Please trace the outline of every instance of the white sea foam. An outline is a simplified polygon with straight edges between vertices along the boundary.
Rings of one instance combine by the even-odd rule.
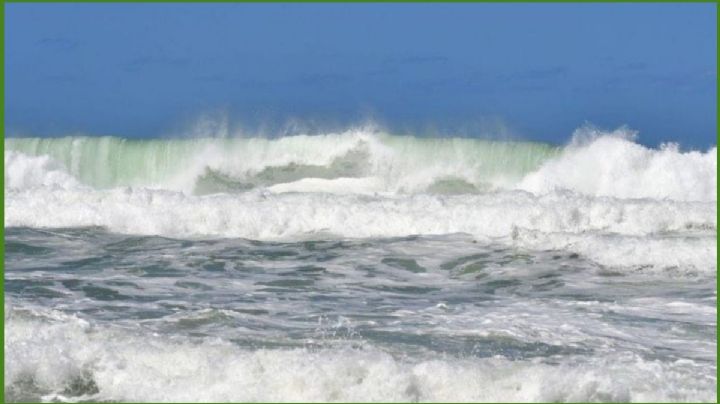
[[[236,192],[252,188],[273,187],[300,192],[367,193],[367,182],[372,182],[371,191],[397,194],[485,192],[489,189],[522,189],[538,194],[566,190],[587,195],[626,198],[650,198],[689,201],[716,201],[716,147],[704,152],[681,152],[673,145],[653,150],[633,142],[631,132],[623,128],[610,133],[584,128],[576,133],[574,141],[563,149],[542,144],[525,142],[505,142],[452,138],[418,138],[355,130],[344,133],[312,136],[302,135],[275,139],[255,138],[157,140],[130,140],[107,137],[96,138],[76,137],[45,139],[6,139],[6,149],[30,155],[47,156],[54,160],[32,161],[16,153],[6,154],[6,182],[12,189],[46,183],[46,176],[62,167],[84,184],[104,189],[120,186],[150,187],[191,193]],[[345,183],[340,185],[334,179],[344,179]],[[32,175],[26,168],[33,164]]]
[[[339,134],[277,138],[154,140],[133,141],[115,138],[6,139],[5,168],[5,226],[54,227],[103,226],[116,232],[184,237],[239,237],[261,240],[291,240],[315,235],[358,238],[466,233],[482,239],[535,249],[564,249],[577,252],[607,266],[678,268],[693,271],[714,271],[716,267],[716,148],[703,152],[680,152],[676,146],[651,149],[634,142],[632,132],[622,129],[608,133],[585,128],[576,133],[574,142],[562,149],[535,143],[492,142],[472,139],[426,139],[355,130]]]
[[[576,141],[566,148],[558,158],[549,160],[538,170],[527,175],[517,187],[536,193],[545,193],[558,189],[567,189],[588,195],[609,196],[624,198],[664,198],[678,200],[715,201],[717,196],[717,151],[715,147],[705,153],[697,152],[680,153],[676,146],[668,145],[658,150],[652,150],[632,142],[628,131],[619,130],[609,134],[599,134],[587,130],[579,132],[576,136],[584,138],[582,142]]]
[[[5,151],[5,167],[4,178],[5,188],[13,190],[20,189],[45,188],[61,188],[65,189],[76,188],[81,188],[80,184],[74,177],[67,173],[63,166],[46,155],[36,156],[30,156],[19,152],[11,151]]]
[[[716,263],[715,238],[716,208],[714,203],[643,200],[624,201],[613,198],[594,198],[568,193],[556,193],[540,196],[518,191],[456,196],[422,195],[395,197],[298,193],[278,194],[255,192],[233,195],[192,196],[170,191],[125,188],[109,191],[51,190],[43,189],[6,192],[5,226],[52,227],[101,226],[122,233],[192,237],[206,236],[237,237],[261,240],[291,240],[319,234],[353,238],[466,233],[484,240],[502,242],[535,249],[565,249],[586,255],[603,264],[626,266],[649,265],[663,267],[684,266],[694,270],[713,271]],[[690,239],[671,234],[688,231],[701,236]]]
[[[562,401],[656,401],[715,401],[715,371],[713,366],[688,359],[669,361],[649,360],[628,352],[599,356],[571,356],[550,360],[511,360],[501,357],[472,358],[448,357],[402,359],[375,347],[352,348],[247,350],[217,339],[191,340],[130,332],[92,325],[75,317],[48,311],[40,317],[9,309],[5,315],[5,390],[12,397],[21,398],[30,391],[49,401],[103,400],[177,402],[294,401],[435,401],[468,401],[472,402],[525,401],[557,402]]]

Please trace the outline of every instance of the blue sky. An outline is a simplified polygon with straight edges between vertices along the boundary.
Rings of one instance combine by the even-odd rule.
[[[52,136],[78,132],[136,137],[159,136],[182,132],[203,117],[227,116],[233,126],[274,128],[293,122],[329,128],[375,120],[392,130],[471,135],[503,134],[558,143],[566,142],[574,129],[587,122],[610,129],[625,124],[640,131],[640,141],[653,146],[666,140],[701,149],[716,143],[717,77],[716,4],[177,4],[9,4],[5,5],[5,120],[7,134]]]

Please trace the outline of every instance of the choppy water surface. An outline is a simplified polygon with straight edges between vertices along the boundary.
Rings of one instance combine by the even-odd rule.
[[[94,228],[54,229],[6,228],[6,293],[7,361],[19,361],[5,377],[15,381],[8,390],[10,400],[45,399],[193,400],[324,399],[359,400],[372,397],[403,400],[469,399],[474,400],[711,400],[714,393],[716,366],[716,291],[714,277],[618,272],[564,251],[531,251],[478,242],[465,235],[281,243],[231,239],[186,240],[152,236],[128,236]],[[179,365],[186,368],[192,389],[164,388]],[[107,391],[101,381],[120,372],[127,373]],[[384,380],[383,371],[401,380]],[[258,370],[270,366],[284,371]]]
[[[717,334],[717,151],[683,151],[673,145],[654,150],[636,143],[621,130],[611,133],[585,133],[565,148],[528,142],[495,142],[473,139],[435,139],[362,132],[277,138],[131,140],[118,138],[7,139],[5,145],[5,387],[7,401],[159,401],[182,402],[291,401],[544,401],[701,401],[716,402]]]

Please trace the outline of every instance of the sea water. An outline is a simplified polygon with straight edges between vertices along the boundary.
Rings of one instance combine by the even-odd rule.
[[[359,129],[336,134],[305,136],[133,140],[116,137],[14,138],[5,139],[5,386],[8,401],[674,401],[715,401],[717,354],[716,149],[683,152],[676,144],[653,149],[638,144],[626,129],[607,133],[582,128],[571,143],[563,147],[530,142],[400,136]]]

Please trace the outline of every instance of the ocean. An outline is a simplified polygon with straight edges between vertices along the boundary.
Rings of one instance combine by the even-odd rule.
[[[606,132],[584,127],[564,146],[514,140],[401,136],[360,128],[338,133],[276,137],[133,139],[114,137],[5,138],[5,389],[7,401],[180,402],[292,401],[472,402],[717,401],[717,150],[687,151],[671,143],[653,149],[639,144],[628,129]]]

